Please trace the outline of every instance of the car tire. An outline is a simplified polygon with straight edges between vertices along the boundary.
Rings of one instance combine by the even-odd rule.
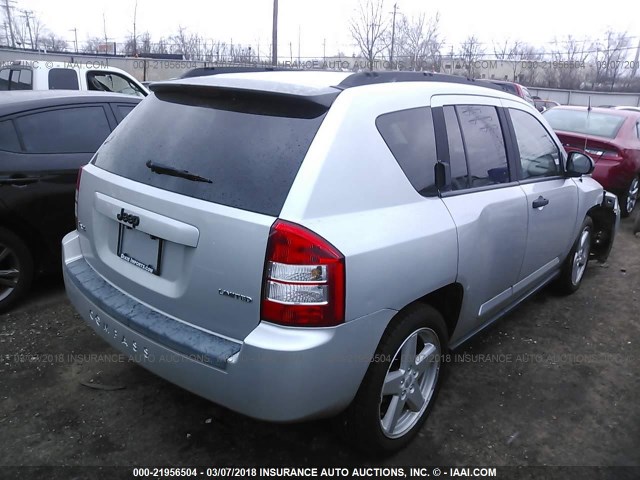
[[[425,422],[434,404],[444,375],[443,353],[447,349],[448,339],[446,325],[440,313],[429,305],[415,304],[397,315],[384,333],[354,400],[345,413],[343,423],[345,433],[351,444],[367,454],[391,454],[407,445]]]
[[[619,200],[621,211],[621,217],[626,218],[633,212],[637,205],[640,188],[640,177],[637,176],[630,182],[629,187],[625,193],[619,196]]]
[[[556,283],[556,289],[561,293],[566,294],[570,294],[578,290],[583,278],[588,264],[591,251],[591,245],[593,229],[593,223],[590,217],[586,217],[581,227],[578,235],[564,263],[559,277]]]
[[[34,273],[33,258],[28,248],[21,239],[12,232],[0,227],[0,313],[8,310],[27,293],[31,285]]]

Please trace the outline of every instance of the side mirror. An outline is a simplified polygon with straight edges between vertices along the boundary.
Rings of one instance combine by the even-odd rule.
[[[595,164],[592,158],[582,153],[573,151],[569,153],[566,167],[567,173],[570,177],[578,177],[592,173],[595,167]]]

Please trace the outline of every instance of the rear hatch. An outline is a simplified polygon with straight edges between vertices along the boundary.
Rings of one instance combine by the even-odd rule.
[[[554,108],[544,112],[544,116],[556,133],[567,151],[584,151],[596,161],[602,158],[619,159],[620,151],[615,145],[615,139],[626,118],[622,115],[601,110],[593,111],[588,109]]]
[[[266,248],[271,225],[279,214],[299,168],[328,108],[298,97],[277,97],[272,94],[240,91],[208,89],[192,91],[184,87],[166,88],[147,98],[127,117],[100,149],[82,174],[78,202],[78,218],[82,250],[87,262],[110,283],[140,302],[173,318],[234,339],[242,339],[260,322],[260,301]]]

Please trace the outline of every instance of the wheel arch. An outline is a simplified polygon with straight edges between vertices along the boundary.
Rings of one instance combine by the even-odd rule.
[[[430,306],[439,312],[442,316],[446,325],[449,338],[452,337],[458,322],[461,309],[464,292],[463,286],[459,283],[450,283],[415,300],[400,310],[396,316],[415,304],[422,304]]]

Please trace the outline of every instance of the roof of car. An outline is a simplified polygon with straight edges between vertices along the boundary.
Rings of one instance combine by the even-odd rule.
[[[139,103],[142,98],[131,95],[93,91],[65,90],[36,90],[32,91],[14,91],[0,92],[0,116],[11,114],[30,109],[69,104],[100,102],[110,102]]]
[[[503,96],[504,90],[489,83],[481,82],[463,77],[426,72],[363,72],[359,73],[324,71],[275,71],[267,72],[233,73],[191,78],[161,82],[155,82],[149,87],[156,93],[182,90],[191,91],[206,90],[212,88],[224,90],[266,92],[286,96],[304,97],[308,100],[329,105],[342,90],[366,85],[417,82],[430,82],[442,84],[458,84],[494,90],[499,96]]]

